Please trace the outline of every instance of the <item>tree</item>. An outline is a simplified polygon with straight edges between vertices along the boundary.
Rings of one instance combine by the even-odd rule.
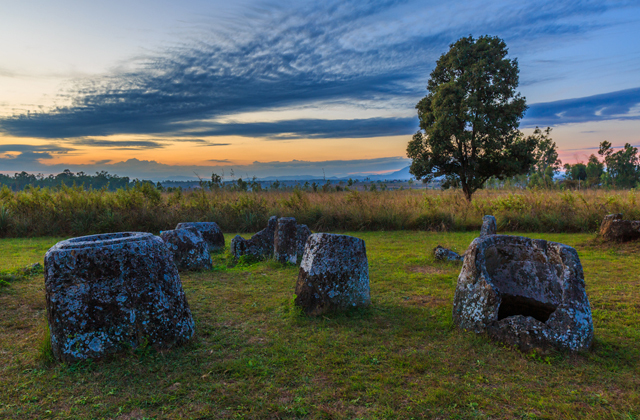
[[[407,154],[413,161],[409,172],[417,178],[426,182],[445,175],[448,185],[459,184],[469,202],[476,190],[480,189],[490,177],[501,179],[527,173],[535,162],[536,139],[532,136],[524,137],[517,127],[526,109],[525,98],[515,91],[519,81],[517,60],[506,58],[508,52],[505,42],[497,37],[483,36],[476,40],[470,36],[453,43],[448,52],[440,57],[427,85],[428,94],[416,105],[422,131],[418,131],[408,145]]]
[[[590,186],[598,185],[604,172],[604,164],[598,160],[596,156],[592,154],[589,158],[586,168],[587,183]]]
[[[603,141],[598,152],[603,157],[607,170],[605,176],[605,181],[611,184],[615,187],[624,188],[633,188],[640,180],[640,160],[638,156],[638,149],[627,143],[622,150],[615,152],[613,151],[611,143],[607,141]]]

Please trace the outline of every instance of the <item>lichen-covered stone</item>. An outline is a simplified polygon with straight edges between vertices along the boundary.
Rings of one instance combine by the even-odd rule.
[[[274,258],[281,263],[297,264],[297,224],[295,218],[291,217],[282,217],[278,219],[274,236]]]
[[[162,231],[160,236],[173,255],[173,259],[179,271],[212,269],[212,262],[207,242],[203,238],[199,231],[194,228],[188,228],[186,229],[181,229]]]
[[[438,245],[433,251],[434,252],[434,256],[436,260],[447,261],[463,261],[464,257],[455,252],[451,250]]]
[[[254,235],[248,240],[245,239],[238,235],[232,239],[230,250],[232,254],[237,259],[244,255],[249,255],[257,259],[263,259],[270,258],[274,252],[274,239],[277,222],[277,216],[273,216],[269,219],[267,227]]]
[[[362,307],[370,305],[370,293],[368,269],[365,242],[361,239],[349,236],[324,233],[311,234],[306,243],[295,291],[296,295],[295,304],[301,307],[309,315],[316,316],[331,312],[345,310],[356,307]]]
[[[483,218],[483,223],[481,229],[480,236],[494,235],[497,234],[497,225],[495,217],[491,215],[485,215]]]
[[[203,238],[207,243],[209,247],[209,251],[212,252],[218,251],[224,249],[225,245],[225,241],[223,233],[217,223],[213,222],[185,222],[183,223],[178,223],[175,229],[194,228],[199,231]]]
[[[298,259],[302,260],[301,259],[304,253],[305,246],[307,241],[308,237],[312,234],[310,229],[305,225],[297,225],[296,241],[297,245],[297,253]]]
[[[125,232],[81,237],[59,242],[45,254],[45,283],[48,321],[51,334],[51,342],[54,356],[60,361],[73,362],[89,358],[99,358],[118,351],[139,346],[144,343],[159,349],[166,349],[187,342],[194,334],[194,324],[178,272],[168,249],[160,238],[149,233],[135,232]]]
[[[545,351],[555,348],[575,351],[588,348],[593,338],[593,325],[590,305],[586,293],[582,267],[577,253],[574,248],[558,243],[515,236],[490,235],[474,239],[467,251],[457,285],[453,305],[453,320],[458,327],[480,333],[485,332],[497,340],[520,348],[525,351],[536,349]]]
[[[619,214],[612,214],[605,216],[600,226],[599,235],[606,240],[622,242],[640,239],[640,221],[623,220],[623,214],[617,213]]]

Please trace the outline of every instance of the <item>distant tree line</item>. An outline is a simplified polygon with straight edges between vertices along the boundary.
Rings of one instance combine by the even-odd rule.
[[[87,189],[106,189],[112,191],[122,188],[132,187],[136,183],[153,183],[146,180],[140,181],[136,179],[132,180],[128,177],[120,177],[117,175],[112,175],[105,171],[98,172],[94,175],[87,174],[81,171],[77,173],[73,173],[69,169],[65,169],[64,171],[56,175],[53,174],[46,176],[40,173],[36,175],[25,172],[16,173],[12,176],[8,175],[0,174],[0,185],[5,185],[14,191],[19,191],[23,190],[27,187],[54,188],[65,186],[70,187],[75,186]]]

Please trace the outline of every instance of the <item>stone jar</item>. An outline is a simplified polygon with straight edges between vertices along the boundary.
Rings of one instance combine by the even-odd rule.
[[[207,242],[209,248],[209,252],[215,252],[224,249],[225,245],[225,238],[218,224],[214,222],[186,222],[182,223],[178,223],[175,228],[176,230],[181,229],[192,228],[201,233],[203,239]]]
[[[297,260],[297,224],[295,218],[289,217],[283,217],[278,219],[274,236],[274,258],[278,261],[282,263],[296,264]]]
[[[485,332],[495,339],[526,351],[534,349],[545,351],[555,348],[575,351],[589,348],[593,338],[593,325],[591,311],[585,288],[583,270],[576,249],[563,244],[515,236],[499,235],[488,235],[474,240],[467,251],[457,284],[453,306],[453,321],[460,328],[481,333]]]
[[[361,239],[345,235],[322,233],[309,235],[301,263],[295,291],[296,295],[295,304],[301,307],[309,315],[315,316],[336,311],[342,311],[357,307],[364,307],[370,305],[370,293],[368,263],[366,252],[365,242]]]
[[[59,242],[45,254],[45,284],[47,313],[54,356],[61,361],[70,363],[89,358],[99,358],[112,353],[142,345],[150,345],[159,349],[167,349],[186,342],[194,335],[194,324],[178,272],[168,249],[160,238],[149,233],[135,232],[124,232],[80,237]]]
[[[170,230],[161,232],[160,237],[165,243],[168,249],[172,252],[174,262],[179,271],[198,270],[206,270],[212,268],[212,261],[207,242],[203,238],[199,231],[193,228]]]

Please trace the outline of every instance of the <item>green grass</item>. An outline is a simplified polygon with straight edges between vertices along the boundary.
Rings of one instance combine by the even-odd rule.
[[[293,305],[297,269],[266,262],[228,268],[225,254],[216,254],[213,271],[181,275],[196,323],[197,335],[189,345],[163,354],[146,347],[98,361],[66,365],[53,363],[47,358],[44,291],[42,274],[13,283],[0,297],[0,418],[30,419],[51,418],[113,418],[280,419],[541,418],[640,419],[640,246],[632,244],[609,246],[596,242],[587,234],[528,234],[576,246],[581,258],[594,317],[595,341],[592,350],[578,354],[557,353],[549,355],[525,354],[452,327],[451,308],[459,264],[434,262],[430,251],[438,244],[463,251],[477,233],[357,232],[366,242],[370,268],[372,306],[368,309],[313,319],[300,314]],[[43,251],[57,240],[50,239],[0,240],[0,263],[16,267],[42,260]]]

